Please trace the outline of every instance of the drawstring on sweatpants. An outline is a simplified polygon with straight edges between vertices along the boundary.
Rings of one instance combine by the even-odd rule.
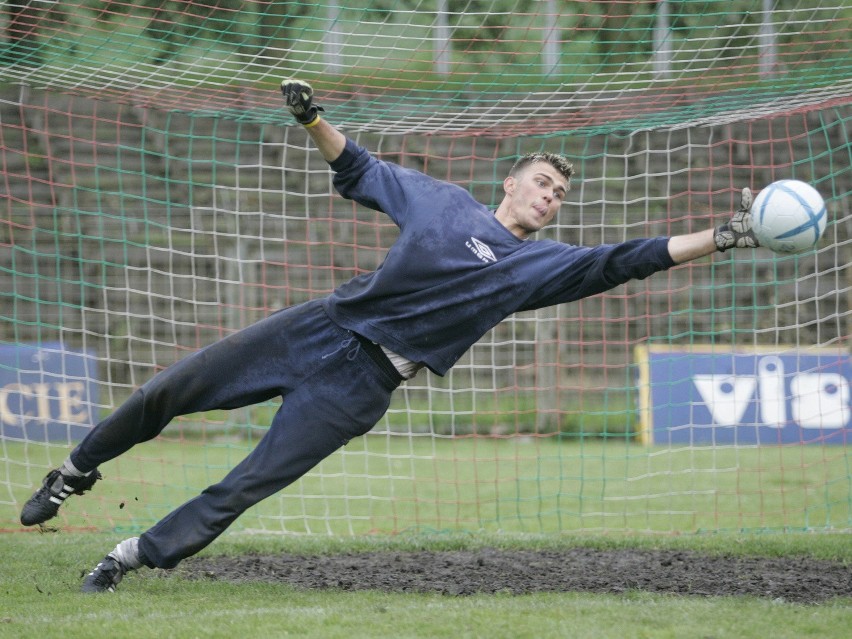
[[[383,351],[381,346],[365,337],[351,330],[348,337],[341,341],[337,349],[322,356],[323,360],[339,352],[344,349],[349,349],[346,354],[347,360],[351,361],[355,359],[362,348],[369,357],[393,380],[398,384],[402,382],[404,378]]]
[[[335,350],[320,356],[323,360],[334,355],[344,349],[349,348],[346,354],[347,360],[352,361],[357,357],[361,347],[361,342],[357,339],[355,335],[350,333],[349,336],[341,341],[339,346]]]

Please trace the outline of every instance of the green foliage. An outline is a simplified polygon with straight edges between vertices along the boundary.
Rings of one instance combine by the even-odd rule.
[[[134,60],[163,65],[186,52],[216,58],[216,51],[229,50],[242,56],[268,56],[300,67],[321,53],[322,42],[333,26],[332,16],[348,36],[373,32],[378,37],[399,37],[398,46],[384,47],[380,41],[366,53],[357,49],[347,54],[348,74],[357,77],[360,72],[380,80],[383,69],[390,68],[387,79],[404,88],[409,70],[421,83],[428,80],[434,43],[424,48],[422,32],[410,39],[405,36],[406,26],[417,25],[427,30],[434,21],[434,7],[414,0],[358,0],[336,3],[281,2],[247,3],[236,0],[139,0],[117,3],[80,0],[50,9],[53,20],[62,24],[64,41],[86,40],[88,31],[101,38],[143,37],[148,44],[134,49]],[[652,56],[659,3],[649,1],[596,3],[571,1],[554,2],[559,16],[541,16],[546,4],[529,0],[447,0],[448,18],[454,55],[452,70],[456,83],[473,74],[479,87],[515,85],[525,79],[542,83],[541,40],[550,20],[559,37],[559,72],[551,81],[584,84],[601,72],[634,74],[636,65],[647,64]],[[669,46],[684,64],[701,61],[700,67],[729,64],[747,48],[758,51],[763,5],[761,0],[672,0],[669,4]],[[819,63],[823,56],[837,56],[852,49],[852,9],[802,7],[799,0],[779,0],[774,3],[773,24],[787,59],[799,65],[810,59]],[[46,50],[27,54],[42,61],[53,47],[68,46],[67,54],[85,56],[85,51],[55,39]],[[405,73],[400,70],[393,60],[405,57]],[[373,62],[375,55],[386,56],[385,65]],[[448,78],[431,78],[445,83]]]
[[[219,40],[237,45],[245,39],[245,26],[239,14],[245,3],[240,0],[195,0],[189,3],[176,0],[138,0],[134,3],[108,3],[86,0],[83,6],[100,24],[115,22],[120,18],[134,17],[144,22],[142,33],[156,43],[153,60],[154,64],[161,64],[174,57],[190,42],[206,38],[215,41]]]
[[[451,38],[459,44],[462,50],[482,50],[489,51],[496,47],[512,24],[513,7],[516,3],[509,0],[449,0],[448,7],[452,17],[450,24],[452,28]]]

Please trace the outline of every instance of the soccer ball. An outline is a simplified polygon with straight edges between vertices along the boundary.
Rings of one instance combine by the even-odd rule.
[[[753,230],[760,245],[782,254],[797,253],[814,247],[821,237],[826,227],[827,213],[824,201],[820,194],[810,185],[800,181],[787,179],[774,182],[762,190],[755,198],[751,207]]]

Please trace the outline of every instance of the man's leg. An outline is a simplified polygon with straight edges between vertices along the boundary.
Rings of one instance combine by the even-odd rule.
[[[351,439],[369,431],[386,412],[393,388],[377,382],[371,361],[347,361],[345,355],[286,397],[277,414],[270,429],[252,453],[230,472],[221,482],[207,488],[199,495],[174,511],[141,536],[139,545],[143,560],[149,567],[172,568],[181,560],[196,553],[209,544],[248,508],[291,484]],[[367,358],[363,352],[358,358]]]
[[[352,351],[335,353],[327,361],[327,365],[285,398],[268,432],[252,453],[236,467],[220,482],[207,488],[197,497],[177,508],[139,538],[136,554],[130,558],[135,563],[152,567],[171,568],[208,545],[248,508],[292,483],[351,439],[368,432],[387,410],[392,392],[399,381],[387,378],[369,356],[354,346],[356,357],[350,358]],[[85,580],[83,588],[87,592],[112,590],[125,573],[136,566],[126,565],[118,559],[122,545],[134,541],[128,539],[111,552]]]
[[[42,486],[24,506],[21,517],[24,526],[40,523],[54,517],[68,495],[87,491],[99,476],[98,465],[117,457],[137,444],[154,438],[177,416],[216,408],[235,408],[263,401],[284,393],[298,384],[305,371],[311,371],[311,363],[294,358],[302,350],[301,340],[337,338],[338,333],[316,330],[319,321],[327,318],[318,303],[311,303],[277,313],[189,356],[159,373],[140,388],[112,414],[97,425],[72,452],[62,467],[48,474]]]

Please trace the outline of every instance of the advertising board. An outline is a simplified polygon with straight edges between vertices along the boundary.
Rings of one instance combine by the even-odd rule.
[[[0,345],[0,438],[42,442],[55,441],[73,442],[82,439],[97,422],[98,390],[97,362],[94,353],[67,348],[60,343],[53,342],[34,345]]]
[[[727,347],[699,347],[652,346],[637,348],[636,359],[639,369],[640,439],[646,443],[755,445],[762,444],[820,443],[844,444],[852,431],[852,361],[847,351],[830,349],[734,349]]]

